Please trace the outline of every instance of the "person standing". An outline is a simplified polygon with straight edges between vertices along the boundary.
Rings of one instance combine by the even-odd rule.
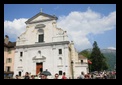
[[[31,75],[31,79],[35,79],[35,76],[33,75]]]
[[[30,73],[26,72],[24,79],[30,79],[29,74]]]
[[[84,79],[85,77],[84,72],[81,72],[81,76],[80,74],[79,79]]]
[[[45,75],[43,74],[41,74],[40,77],[40,79],[45,79]]]
[[[16,74],[15,79],[19,79],[19,76],[17,75]]]
[[[56,72],[55,77],[54,79],[58,79],[59,75],[59,73],[58,75]]]
[[[67,79],[66,74],[64,71],[63,74],[62,79]]]
[[[48,79],[47,75],[48,76],[49,75],[44,74],[44,79]]]

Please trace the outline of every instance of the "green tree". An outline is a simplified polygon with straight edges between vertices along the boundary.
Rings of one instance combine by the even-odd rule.
[[[102,53],[101,52],[98,46],[96,41],[94,41],[93,46],[92,52],[90,57],[91,63],[92,61],[91,69],[90,70],[92,71],[96,71],[107,70],[108,68],[106,61],[106,59]]]

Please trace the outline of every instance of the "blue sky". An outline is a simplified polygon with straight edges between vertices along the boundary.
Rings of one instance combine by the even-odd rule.
[[[4,35],[8,35],[10,37],[10,41],[16,41],[16,39],[19,35],[25,31],[25,26],[24,22],[28,19],[35,15],[35,14],[39,13],[41,8],[42,8],[42,12],[47,13],[45,14],[55,15],[58,17],[57,26],[58,26],[64,30],[68,31],[69,39],[74,41],[76,49],[79,51],[92,47],[93,41],[97,41],[99,47],[103,49],[106,48],[112,48],[116,49],[116,4],[4,4]]]

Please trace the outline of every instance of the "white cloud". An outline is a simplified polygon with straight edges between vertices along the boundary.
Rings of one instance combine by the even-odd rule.
[[[116,48],[114,47],[109,47],[106,49],[111,49],[116,50]]]
[[[79,51],[87,48],[91,48],[93,43],[90,42],[88,38],[88,35],[93,34],[91,35],[96,34],[100,34],[105,32],[106,31],[114,29],[116,24],[116,11],[115,11],[111,13],[107,16],[103,16],[102,14],[92,11],[89,7],[87,10],[88,11],[83,12],[79,11],[74,11],[70,13],[68,14],[70,15],[64,16],[60,16],[58,21],[57,23],[57,27],[59,27],[67,31],[69,36],[70,40],[73,40],[75,43],[76,49]]]
[[[25,27],[26,27],[25,21],[27,21],[27,19],[25,18],[21,18],[19,19],[15,19],[12,21],[5,20],[4,23],[4,34],[8,35],[10,37],[15,39],[16,40],[19,35],[23,33],[26,29]]]
[[[94,40],[93,36],[92,36],[89,35],[104,33],[106,31],[114,29],[116,25],[116,11],[112,12],[107,16],[103,16],[102,14],[92,11],[89,7],[87,10],[88,11],[83,12],[79,11],[74,11],[70,13],[68,14],[70,15],[64,16],[60,16],[58,21],[57,23],[57,27],[59,27],[67,31],[68,35],[71,41],[72,40],[73,40],[75,44],[77,50],[80,51],[87,48],[91,48],[93,43],[94,42],[92,42],[91,43],[89,38],[91,37],[93,41]],[[18,39],[16,38],[26,30],[25,28],[26,24],[25,26],[25,21],[28,19],[24,18],[21,18],[19,19],[14,19],[13,21],[9,21],[5,20],[4,23],[4,34],[10,35],[8,36],[15,39]],[[58,6],[54,9],[58,9],[59,8]]]

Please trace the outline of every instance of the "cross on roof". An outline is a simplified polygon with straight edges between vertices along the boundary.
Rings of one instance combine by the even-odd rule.
[[[42,8],[40,9],[41,11],[42,13]]]

